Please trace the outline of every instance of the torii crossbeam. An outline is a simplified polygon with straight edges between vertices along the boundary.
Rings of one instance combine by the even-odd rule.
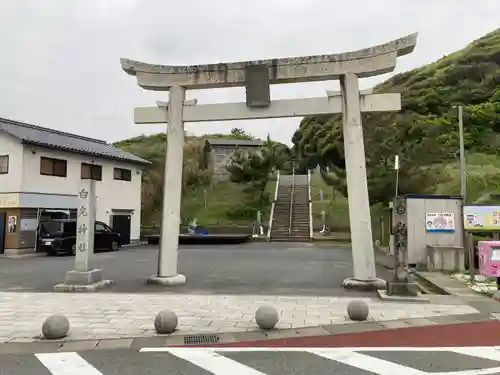
[[[381,45],[352,52],[338,54],[203,65],[183,66],[154,65],[125,59],[121,60],[122,69],[128,73],[136,76],[138,85],[144,89],[170,92],[168,104],[159,102],[155,107],[140,107],[135,109],[134,119],[135,123],[167,123],[168,133],[162,223],[160,256],[158,274],[151,277],[148,281],[165,285],[177,285],[186,283],[186,278],[177,272],[177,259],[180,215],[182,170],[183,166],[184,122],[224,121],[233,120],[277,118],[342,113],[350,221],[354,276],[344,281],[344,287],[385,288],[385,281],[376,278],[371,222],[367,183],[361,112],[388,111],[398,111],[402,108],[400,94],[375,94],[370,91],[359,91],[359,78],[374,76],[393,71],[398,57],[411,53],[416,45],[417,33]],[[270,85],[275,84],[335,80],[340,79],[341,92],[329,92],[323,97],[272,101],[270,97]],[[209,89],[246,86],[247,103],[226,103],[198,105],[196,101],[185,101],[185,89]]]

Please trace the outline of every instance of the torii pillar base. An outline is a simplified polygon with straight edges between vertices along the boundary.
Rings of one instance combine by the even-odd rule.
[[[362,280],[353,277],[343,280],[343,287],[346,289],[350,289],[364,291],[385,290],[387,286],[387,282],[385,280],[377,278],[373,279],[366,280]]]
[[[186,277],[185,276],[181,274],[176,274],[178,275],[164,277],[156,275],[150,276],[146,281],[147,285],[148,284],[167,286],[174,286],[185,285],[187,281]]]

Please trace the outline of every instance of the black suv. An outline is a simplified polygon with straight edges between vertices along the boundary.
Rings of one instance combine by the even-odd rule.
[[[41,222],[39,229],[39,251],[45,252],[49,255],[56,255],[60,253],[75,255],[76,251],[76,234],[77,222],[73,219],[61,219]],[[110,250],[115,251],[121,247],[120,234],[115,231],[103,222],[95,221],[94,247],[94,251]]]

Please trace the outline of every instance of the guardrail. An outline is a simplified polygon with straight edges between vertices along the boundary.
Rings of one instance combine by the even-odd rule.
[[[275,192],[271,207],[271,211],[270,213],[268,230],[267,237],[268,241],[270,241],[271,237],[272,223],[273,225],[274,217],[275,203],[277,199],[279,186],[280,182],[280,172],[278,169],[277,174]]]
[[[295,166],[294,164],[292,171],[292,181],[291,190],[290,203],[289,222],[289,226],[288,230],[289,236],[291,235],[292,221],[293,206],[294,200],[295,180]]]
[[[308,170],[308,184],[309,204],[309,211],[310,231],[310,239],[312,240],[314,235],[313,228],[313,217],[312,206],[311,187],[311,173],[309,168]]]

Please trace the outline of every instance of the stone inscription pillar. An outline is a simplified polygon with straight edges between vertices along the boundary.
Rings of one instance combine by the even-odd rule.
[[[177,273],[178,265],[178,250],[182,185],[183,163],[184,130],[183,117],[183,109],[185,97],[185,88],[176,86],[170,88],[169,93],[169,99],[167,111],[167,149],[166,153],[163,198],[163,205],[161,231],[158,268],[158,274],[150,277],[147,282],[152,283],[166,285],[181,285],[186,283],[185,276]]]
[[[53,290],[57,292],[91,292],[96,290],[113,284],[113,280],[104,280],[102,269],[91,268],[89,265],[90,256],[94,253],[94,243],[96,208],[96,181],[89,179],[81,179],[79,189],[77,195],[77,210],[76,233],[76,239],[74,247],[75,255],[75,269],[67,272],[65,282],[54,286]]]
[[[374,251],[372,236],[371,217],[367,182],[363,132],[360,107],[360,96],[358,78],[355,74],[346,74],[340,78],[341,90],[343,101],[343,132],[346,167],[348,198],[354,277],[344,280],[344,286],[348,288],[371,289],[385,289],[385,281],[376,279]]]
[[[93,254],[94,246],[95,218],[96,212],[95,208],[96,202],[95,181],[91,179],[81,179],[80,189],[78,193],[77,220],[77,228],[75,262],[75,271],[86,272],[89,270],[89,254]]]

